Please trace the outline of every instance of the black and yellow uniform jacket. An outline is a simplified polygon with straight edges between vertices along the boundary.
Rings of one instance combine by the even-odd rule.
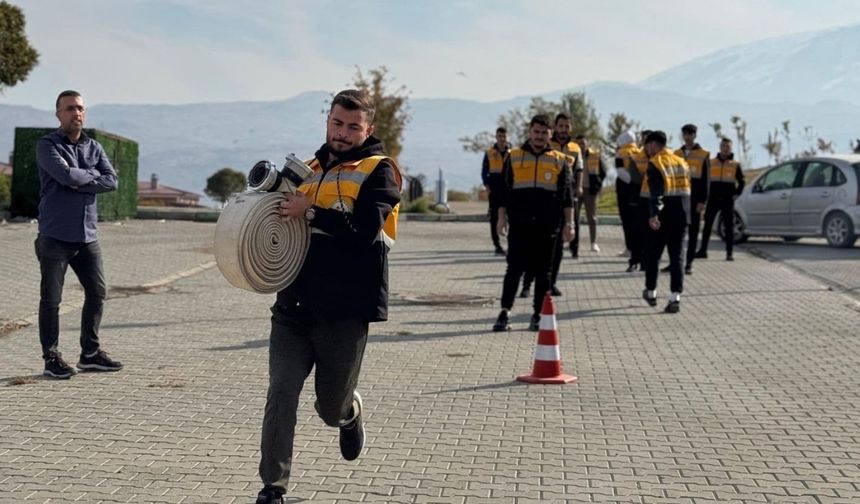
[[[362,146],[335,157],[325,144],[319,149],[310,165],[318,167],[318,171],[299,188],[314,201],[315,216],[311,222],[311,238],[308,252],[300,273],[294,283],[278,293],[274,310],[285,309],[298,305],[328,316],[344,315],[363,318],[369,322],[387,320],[388,298],[388,239],[393,238],[383,233],[383,227],[394,209],[400,202],[401,176],[393,160],[384,157],[369,173],[362,173],[360,161],[376,156],[384,156],[384,149],[380,140],[371,135]],[[322,204],[326,199],[331,200],[336,204]]]
[[[719,153],[715,158],[711,159],[710,164],[710,189],[711,197],[717,199],[723,199],[732,198],[741,194],[745,186],[745,179],[742,168],[739,162],[735,161],[732,153],[724,159]]]
[[[548,146],[536,152],[527,141],[522,147],[512,149],[505,163],[503,170],[504,183],[501,195],[500,206],[505,207],[510,224],[525,224],[539,226],[548,231],[555,232],[562,223],[563,215],[562,209],[573,207],[571,187],[572,170],[569,161],[569,156]]]
[[[675,217],[689,220],[690,211],[691,183],[690,170],[685,160],[672,152],[669,148],[665,148],[649,159],[647,171],[647,180],[649,189],[650,205],[650,217],[669,214]]]
[[[709,192],[710,158],[710,153],[704,149],[696,142],[688,152],[684,145],[675,151],[676,155],[685,159],[690,169],[691,180],[692,184],[691,193],[691,203],[694,205],[707,202]]]

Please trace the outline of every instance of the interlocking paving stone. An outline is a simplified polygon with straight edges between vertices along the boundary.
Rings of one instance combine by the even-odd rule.
[[[660,307],[651,309],[639,299],[644,276],[624,273],[625,259],[614,256],[621,244],[619,227],[600,227],[601,255],[585,251],[578,262],[565,257],[559,285],[565,296],[556,299],[564,370],[579,377],[576,385],[536,386],[513,381],[516,375],[531,371],[535,334],[526,331],[531,302],[517,298],[511,333],[490,332],[497,311],[505,260],[493,256],[485,223],[402,223],[399,241],[391,256],[392,322],[373,325],[360,383],[365,402],[368,449],[356,463],[340,460],[336,430],[324,426],[313,411],[313,379],[308,380],[300,405],[290,502],[427,502],[808,503],[844,503],[860,501],[860,313],[842,293],[832,291],[816,276],[739,251],[733,264],[714,257],[696,262],[694,275],[686,279],[680,315],[662,314],[669,277],[660,275]],[[215,268],[174,280],[161,292],[110,298],[106,306],[102,336],[106,350],[127,365],[117,374],[82,373],[67,381],[41,380],[37,327],[25,327],[0,338],[0,502],[118,502],[213,503],[252,502],[258,487],[259,434],[266,389],[270,297],[231,288]],[[101,236],[109,284],[131,288],[211,261],[212,224],[131,221],[118,226],[102,225]],[[0,319],[31,315],[38,303],[38,269],[32,253],[33,225],[0,226],[0,254],[17,259],[0,261],[0,278],[9,293],[0,310]],[[61,349],[72,359],[77,356],[77,311],[62,316]],[[9,386],[9,377],[34,376],[32,383]],[[845,259],[839,267],[860,275],[856,261]],[[75,294],[69,278],[66,299]]]

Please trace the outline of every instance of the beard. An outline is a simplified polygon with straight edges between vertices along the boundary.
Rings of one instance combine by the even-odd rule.
[[[353,149],[358,146],[348,142],[344,141],[335,139],[330,137],[331,138],[327,138],[326,144],[331,152],[342,154],[349,151]]]

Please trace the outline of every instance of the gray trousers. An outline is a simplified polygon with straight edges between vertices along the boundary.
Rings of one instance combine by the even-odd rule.
[[[359,317],[341,317],[323,316],[297,306],[286,310],[274,306],[269,347],[269,385],[262,429],[260,475],[263,484],[282,493],[286,492],[291,471],[296,420],[300,394],[305,380],[315,365],[316,411],[325,424],[335,428],[345,425],[354,419],[353,399],[368,335],[368,321]]]

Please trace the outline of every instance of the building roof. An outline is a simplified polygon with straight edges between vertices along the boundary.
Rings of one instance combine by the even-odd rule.
[[[200,194],[171,187],[159,183],[155,189],[152,188],[152,183],[149,181],[138,181],[138,195],[142,198],[172,198],[176,197],[187,198],[202,198]]]

